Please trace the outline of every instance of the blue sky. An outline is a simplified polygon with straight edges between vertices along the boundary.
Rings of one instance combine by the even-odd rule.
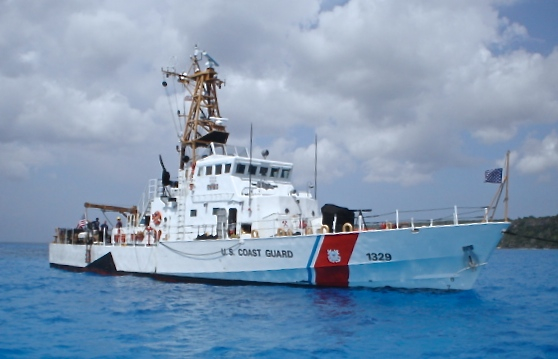
[[[558,1],[420,1],[398,2],[365,0],[333,1],[129,1],[63,1],[57,2],[9,1],[0,3],[0,192],[1,227],[5,229],[0,241],[49,242],[56,227],[73,227],[83,213],[83,202],[128,206],[137,204],[150,179],[160,176],[158,155],[162,154],[167,168],[175,175],[177,136],[168,99],[161,85],[161,67],[173,66],[187,71],[187,59],[196,43],[220,62],[218,73],[227,82],[220,95],[221,114],[229,119],[230,143],[249,146],[250,123],[254,126],[256,153],[269,148],[271,159],[295,162],[295,184],[303,191],[314,178],[314,136],[318,134],[318,198],[321,204],[332,203],[353,208],[372,208],[376,214],[408,209],[485,206],[490,202],[498,186],[483,183],[484,170],[502,166],[507,150],[511,151],[509,217],[558,215],[558,31],[556,23]]]

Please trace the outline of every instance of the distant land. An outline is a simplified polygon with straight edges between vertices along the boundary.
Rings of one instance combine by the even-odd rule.
[[[558,215],[547,217],[526,217],[512,220],[511,225],[508,229],[502,240],[499,245],[500,248],[526,248],[549,249],[558,249]]]

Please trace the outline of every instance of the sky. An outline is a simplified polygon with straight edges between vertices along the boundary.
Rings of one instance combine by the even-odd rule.
[[[372,209],[373,213],[449,207],[481,207],[490,204],[499,185],[484,183],[484,170],[501,167],[510,150],[509,218],[552,216],[558,213],[558,2],[548,0],[396,1],[374,0],[207,1],[171,0],[52,1],[4,0],[0,2],[0,209],[1,242],[51,242],[55,227],[74,227],[84,212],[83,202],[127,206],[138,205],[150,179],[160,177],[159,153],[175,178],[178,161],[175,147],[178,142],[175,111],[177,96],[167,94],[162,86],[161,68],[173,67],[186,72],[195,45],[206,51],[221,65],[215,69],[226,83],[219,95],[221,115],[228,118],[229,144],[249,146],[251,124],[254,130],[254,154],[269,149],[269,159],[294,162],[294,184],[303,192],[314,182],[315,138],[318,143],[318,172],[316,190],[320,205],[331,203],[351,208]],[[501,203],[496,217],[503,218]]]

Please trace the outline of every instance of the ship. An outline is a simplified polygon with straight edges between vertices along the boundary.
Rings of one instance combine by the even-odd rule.
[[[183,111],[176,112],[183,125],[176,148],[178,169],[174,180],[159,154],[162,171],[160,178],[150,179],[138,205],[126,207],[85,203],[85,209],[117,212],[124,219],[110,229],[85,217],[78,228],[55,228],[54,238],[49,245],[49,262],[51,267],[116,275],[129,274],[150,276],[158,279],[232,285],[275,285],[452,290],[471,290],[509,225],[508,219],[495,221],[486,214],[475,220],[461,221],[455,206],[450,220],[419,223],[401,221],[396,210],[394,220],[370,223],[370,210],[355,210],[331,204],[320,207],[311,187],[304,191],[297,190],[293,183],[293,163],[268,159],[269,151],[263,151],[261,156],[252,156],[253,146],[235,146],[228,143],[227,118],[220,115],[217,93],[225,84],[214,69],[219,65],[207,52],[200,50],[195,46],[188,71],[180,72],[173,67],[161,69],[163,76],[162,84],[167,90],[170,80],[184,92]]]

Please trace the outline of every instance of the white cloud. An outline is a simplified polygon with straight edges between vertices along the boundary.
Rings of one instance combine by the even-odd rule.
[[[55,162],[53,156],[46,152],[42,146],[39,147],[27,145],[15,142],[4,143],[0,142],[0,158],[2,159],[0,162],[0,172],[6,177],[13,180],[24,180],[28,179],[33,167],[49,165]]]
[[[137,142],[145,139],[152,130],[149,117],[130,107],[125,96],[111,91],[104,92],[99,97],[88,97],[87,94],[77,89],[62,87],[56,82],[38,84],[26,101],[23,109],[16,120],[15,132],[22,138],[34,139],[45,142],[57,143],[61,142],[76,143],[98,143],[102,144],[123,145]]]
[[[56,153],[58,145],[87,146],[93,151],[118,152],[124,148],[136,153],[147,141],[151,147],[174,146],[173,123],[160,120],[169,114],[161,88],[159,68],[175,63],[183,71],[193,44],[198,43],[222,64],[218,71],[228,81],[220,97],[221,113],[230,119],[231,140],[248,142],[247,125],[252,122],[260,135],[270,138],[274,153],[293,153],[307,162],[312,156],[312,136],[302,137],[299,132],[317,132],[326,157],[341,162],[343,167],[330,173],[330,178],[341,178],[355,168],[362,169],[365,181],[407,184],[427,182],[438,169],[467,163],[466,146],[481,146],[512,141],[527,127],[539,123],[555,123],[558,118],[558,50],[546,57],[514,48],[518,40],[528,36],[528,28],[498,16],[499,2],[397,2],[352,0],[341,6],[326,5],[330,11],[320,12],[321,1],[262,2],[231,2],[214,0],[196,4],[196,16],[191,13],[192,2],[134,3],[59,3],[47,6],[15,2],[4,3],[0,24],[0,48],[5,55],[0,61],[1,92],[0,144],[24,138],[43,145],[45,153]],[[19,33],[7,31],[18,23]]]
[[[518,160],[517,164],[517,168],[524,173],[536,173],[540,174],[549,169],[558,169],[558,133],[554,130],[541,140],[530,138],[526,141],[523,147],[523,153]]]
[[[0,179],[6,227],[29,215],[39,219],[16,234],[27,240],[69,215],[85,201],[98,201],[115,204],[133,204],[148,179],[160,175],[159,154],[174,177],[177,160],[174,98],[166,98],[160,68],[170,66],[186,71],[194,44],[207,51],[222,65],[216,70],[227,83],[219,95],[221,114],[229,118],[230,144],[248,146],[250,124],[254,124],[256,155],[265,147],[271,151],[270,159],[295,162],[295,184],[303,191],[314,178],[314,134],[318,135],[318,184],[321,201],[362,208],[388,206],[425,207],[440,199],[484,205],[493,195],[491,186],[473,187],[478,174],[494,165],[505,150],[511,149],[511,163],[518,168],[512,189],[515,215],[555,214],[558,101],[558,47],[550,33],[531,39],[532,24],[504,18],[498,10],[504,6],[513,8],[516,0],[446,1],[325,0],[254,0],[68,1],[45,2],[20,0],[0,2]],[[533,42],[548,49],[542,55],[520,47]],[[547,181],[544,186],[532,185],[536,179]],[[23,205],[19,211],[10,203],[16,200]],[[51,198],[36,202],[37,194]],[[47,184],[49,192],[40,191]]]
[[[89,79],[95,79],[99,77],[113,77],[120,67],[129,63],[129,58],[135,54],[134,48],[142,46],[140,34],[139,23],[135,23],[123,13],[101,9],[90,12],[79,12],[71,14],[68,19],[63,39],[64,56],[79,65],[71,68],[75,74],[83,74]]]

